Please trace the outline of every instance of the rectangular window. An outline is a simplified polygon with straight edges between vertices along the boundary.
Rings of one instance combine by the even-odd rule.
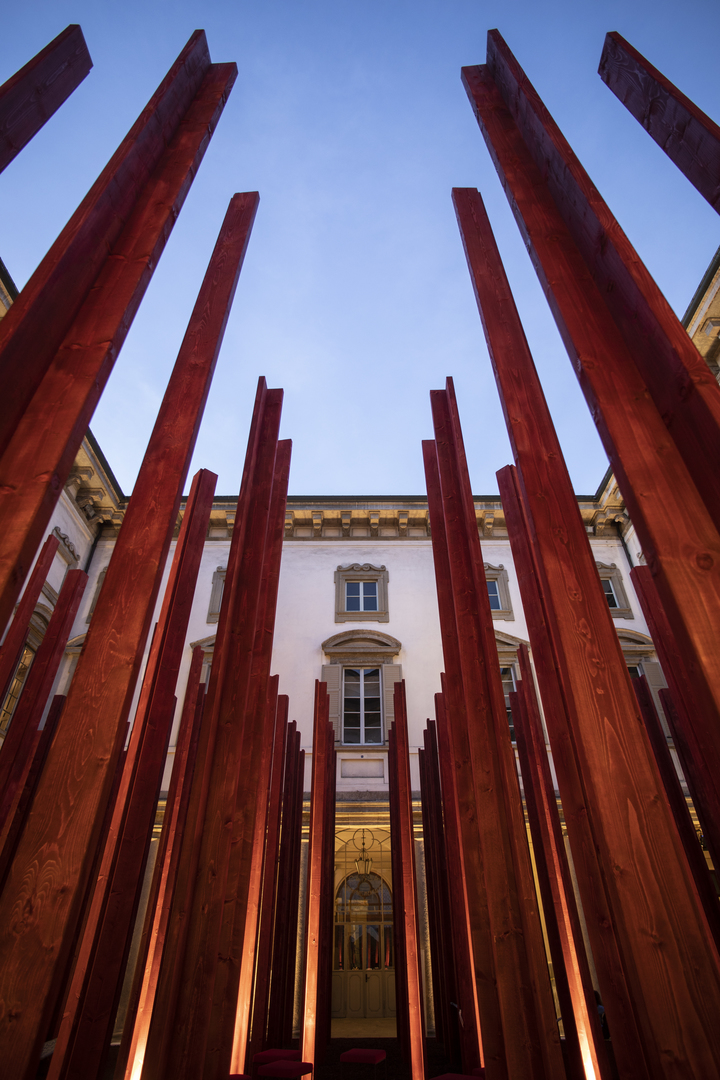
[[[365,669],[356,669],[346,668],[344,672],[343,701],[343,741],[347,744],[361,744],[378,745],[382,744],[381,675],[379,668]]]
[[[346,586],[346,612],[378,612],[378,581],[347,581]]]
[[[491,610],[496,611],[502,610],[502,609],[497,580],[487,580],[487,586]]]
[[[602,582],[603,589],[610,609],[615,609],[619,607],[611,579],[605,578]]]
[[[515,743],[514,723],[510,703],[510,693],[515,690],[515,681],[513,667],[501,667],[501,677],[506,709],[511,735],[511,741]]]

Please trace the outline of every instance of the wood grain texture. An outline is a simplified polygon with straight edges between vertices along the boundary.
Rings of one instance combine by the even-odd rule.
[[[394,685],[394,720],[389,736],[392,767],[389,771],[389,784],[395,788],[394,832],[391,824],[391,843],[398,851],[399,880],[393,882],[394,892],[400,892],[400,909],[402,913],[404,949],[404,985],[408,1031],[408,1043],[410,1074],[412,1080],[423,1080],[425,1073],[425,1032],[420,953],[419,919],[418,915],[413,814],[405,687],[403,681]]]
[[[469,762],[464,765],[471,790],[468,802],[468,833],[473,832],[472,846],[481,849],[494,977],[488,993],[496,995],[500,1021],[497,1050],[492,1054],[488,1045],[490,1025],[484,1019],[480,985],[478,991],[486,1070],[499,1076],[505,1068],[509,1076],[560,1076],[563,1066],[517,780],[479,538],[452,381],[448,379],[447,390],[430,392],[455,616],[456,636],[465,708]],[[472,843],[464,839],[466,861]],[[476,974],[483,969],[476,956]],[[477,888],[471,877],[468,891]]]
[[[42,1025],[52,1008],[65,951],[70,946],[125,730],[125,725],[177,516],[183,488],[219,346],[217,335],[223,328],[236,277],[231,270],[232,289],[218,289],[220,317],[217,321],[212,291],[205,296],[199,329],[186,337],[166,391],[93,617],[68,697],[64,717],[39,786],[36,803],[0,903],[15,913],[6,923],[4,981],[0,994],[5,1002],[20,1002],[26,992],[32,996],[33,1008],[23,1011],[23,1023],[4,1027],[0,1018],[0,1043],[8,1039],[22,1059],[17,1058],[18,1077],[28,1068],[46,1033]],[[31,920],[24,919],[17,934],[11,929],[21,914],[20,897],[32,896],[47,879]],[[35,980],[24,980],[20,973],[26,962],[31,964]]]
[[[715,742],[703,739],[698,721],[702,713],[702,703],[697,697],[696,681],[692,669],[688,669],[678,646],[677,637],[661,602],[650,566],[633,567],[630,575],[662,667],[671,691],[674,708],[668,717],[680,761],[714,861],[720,857],[720,749]],[[710,727],[709,718],[705,717],[705,729]]]
[[[688,98],[617,32],[610,32],[606,36],[598,70],[599,76],[715,210],[720,212],[720,127]]]
[[[187,988],[183,971],[186,963],[192,963],[193,934],[198,933],[193,918],[198,869],[206,838],[205,822],[218,742],[219,709],[214,706],[214,701],[234,660],[236,625],[240,620],[235,611],[238,586],[239,569],[243,559],[253,503],[255,478],[261,446],[267,447],[268,426],[266,412],[269,394],[263,377],[258,381],[231,544],[213,657],[212,676],[208,688],[198,752],[198,764],[194,775],[174,894],[143,1065],[143,1076],[162,1076],[168,1067],[167,1059],[175,1048],[170,1045],[176,1030],[175,1016],[178,1010],[187,1007],[181,992]],[[252,652],[250,645],[243,652]]]
[[[54,1080],[101,1075],[108,1052],[141,893],[175,708],[175,691],[217,478],[213,472],[199,470],[192,483],[153,640],[135,716],[123,774],[81,948],[48,1076]]]
[[[218,969],[214,986],[213,1018],[209,1028],[206,1056],[206,1072],[223,1080],[229,1071],[236,1071],[231,1061],[244,1061],[254,981],[273,746],[276,717],[277,677],[270,678],[270,672],[291,455],[291,442],[283,439],[277,445],[262,572],[262,590],[259,604],[247,701],[245,727],[233,826],[233,852],[228,872],[220,940],[222,957],[228,959]]]
[[[294,720],[289,726],[282,813],[282,825],[278,877],[284,884],[279,894],[276,908],[271,969],[272,975],[268,1013],[266,1047],[286,1047],[292,1039],[292,1020],[295,974],[299,895],[300,857],[303,799],[304,753],[300,748],[300,735]]]
[[[0,650],[0,701],[3,701],[13,677],[24,646],[27,640],[31,618],[54,560],[60,542],[57,535],[51,534],[46,539],[34,566]]]
[[[39,725],[57,674],[88,579],[82,570],[68,570],[44,637],[27,676],[0,753],[0,881],[4,881],[15,844],[8,844],[8,837],[12,829],[13,818],[32,765],[41,735]]]
[[[482,319],[518,469],[519,486],[542,579],[547,627],[572,726],[571,739],[584,794],[584,813],[591,821],[601,875],[629,990],[630,1018],[618,1016],[618,1027],[627,1021],[633,1034],[626,1040],[631,1061],[621,1067],[637,1069],[638,1047],[650,1075],[664,1076],[662,1061],[687,1056],[699,1072],[713,1068],[717,1050],[700,985],[706,983],[712,999],[720,974],[716,951],[708,935],[669,810],[658,789],[657,776],[620,647],[557,438],[482,203],[477,192],[457,192],[455,200]],[[586,878],[580,894],[590,910],[594,902]],[[593,951],[602,949],[602,934],[594,935]],[[503,498],[508,486],[499,475]]]
[[[5,403],[0,431],[0,454],[4,451],[17,424],[83,304],[133,212],[134,206],[192,103],[211,64],[204,31],[195,31],[149,102],[18,297],[0,327],[0,379]]]
[[[661,779],[686,855],[710,929],[717,945],[720,946],[720,902],[696,831],[691,818],[688,807],[660,720],[656,710],[646,676],[642,675],[632,682]]]
[[[93,66],[81,28],[76,24],[71,24],[43,49],[0,87],[0,171],[1,173],[85,78]]]
[[[61,492],[101,394],[217,124],[236,75],[235,65],[211,65],[168,137],[167,146],[161,133],[162,153],[150,175],[144,180],[111,240],[101,244],[103,258],[81,303],[73,306],[66,294],[83,274],[74,264],[79,258],[85,266],[83,252],[75,252],[72,260],[58,259],[65,275],[54,286],[41,275],[37,290],[32,279],[2,323],[7,324],[28,288],[39,303],[29,305],[18,331],[3,344],[6,327],[0,325],[0,362],[7,352],[10,373],[37,344],[24,331],[42,328],[43,371],[15,421],[0,462],[0,623],[6,618]],[[50,313],[44,314],[44,299],[55,287],[62,310],[62,333],[53,334]],[[69,309],[75,317],[68,323],[64,317]],[[48,342],[54,344],[51,354],[47,355]]]
[[[598,288],[522,136],[487,68],[464,69],[465,79],[492,156],[581,385],[653,574],[688,668],[695,670],[703,740],[715,745],[720,724],[720,657],[714,644],[720,631],[720,536],[680,454],[670,439],[664,422],[635,364],[635,352],[628,347],[606,305],[606,294]],[[683,516],[671,522],[665,510],[680,489],[687,498]],[[711,466],[705,472],[718,472]]]
[[[191,660],[161,834],[146,915],[115,1073],[116,1080],[130,1080],[141,1072],[169,918],[175,887],[180,854],[187,817],[191,787],[196,764],[206,685],[200,681],[204,659],[203,647],[196,646]]]
[[[587,1062],[597,1077],[610,1080],[612,1073],[605,1049],[571,876],[565,848],[527,647],[521,644],[518,653],[522,677],[518,684],[518,693],[511,696],[515,732],[529,822],[533,839],[536,866],[540,884],[557,991],[566,1041],[566,1057],[571,1057],[574,1075],[582,1076]]]
[[[334,731],[329,721],[329,701],[326,684],[316,680],[314,705],[312,779],[309,836],[304,987],[300,1042],[302,1060],[313,1064],[320,1063],[325,1047],[317,1036],[324,1028],[318,1014],[322,1001],[319,991],[323,988],[320,973],[320,957],[321,943],[324,937],[321,917],[325,889],[333,890],[334,878],[327,879],[327,805],[331,798],[328,781],[329,765],[333,756]]]
[[[272,968],[273,935],[280,879],[278,875],[283,789],[285,778],[285,767],[289,726],[287,720],[289,700],[286,695],[279,695],[275,733],[273,743],[273,756],[267,816],[267,833],[265,843],[261,905],[259,918],[255,983],[252,1002],[251,1025],[245,1024],[248,1048],[245,1059],[252,1064],[253,1055],[265,1049],[269,996]]]
[[[720,525],[720,479],[712,465],[720,453],[720,387],[662,293],[588,176],[498,31],[489,31],[487,67],[515,123],[557,209],[617,331],[684,462],[718,529]]]

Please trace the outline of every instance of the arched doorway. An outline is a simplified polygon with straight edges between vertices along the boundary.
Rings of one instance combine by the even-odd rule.
[[[389,875],[381,864],[373,870],[373,851],[376,862],[383,863],[384,847],[389,847],[389,835],[386,843],[367,829],[357,829],[337,853],[341,877],[336,885],[333,940],[332,1017],[352,1019],[395,1017],[395,948],[392,915],[392,898]]]

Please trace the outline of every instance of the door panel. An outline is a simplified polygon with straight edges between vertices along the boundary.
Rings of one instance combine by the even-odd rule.
[[[366,977],[366,1017],[383,1017],[383,996],[382,975],[380,971],[368,971]]]
[[[331,1015],[335,1018],[343,1018],[346,1016],[345,993],[345,974],[341,971],[333,971],[332,976],[332,998]]]
[[[365,973],[361,971],[353,971],[348,973],[347,978],[347,1009],[346,1014],[348,1018],[363,1018],[365,1014],[364,989],[365,987]]]

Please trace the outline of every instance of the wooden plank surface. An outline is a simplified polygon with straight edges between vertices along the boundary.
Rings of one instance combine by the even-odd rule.
[[[133,208],[196,95],[211,64],[204,31],[195,31],[149,102],[29,280],[0,325],[0,383],[5,403],[0,430],[0,455],[4,450],[19,420],[54,357],[133,212]],[[170,217],[168,234],[174,221]]]
[[[464,839],[466,867],[470,845],[481,848],[495,983],[489,990],[496,995],[501,1021],[498,1052],[491,1054],[488,1043],[490,1037],[478,988],[486,1068],[490,1077],[506,1068],[509,1076],[560,1076],[563,1066],[516,774],[478,531],[451,379],[446,390],[430,392],[456,624],[469,752],[468,777],[472,792],[467,823],[474,839]],[[476,973],[484,970],[476,957]],[[476,888],[474,879],[467,890]]]
[[[267,817],[267,831],[263,872],[262,895],[259,919],[255,983],[252,1002],[251,1031],[247,1036],[249,1040],[246,1058],[251,1065],[253,1056],[265,1048],[271,975],[275,977],[271,967],[275,918],[280,880],[278,874],[282,803],[288,730],[287,718],[289,702],[287,695],[279,695],[278,703]],[[282,881],[282,888],[286,887],[288,882]],[[249,1027],[246,1021],[245,1030]]]
[[[44,1039],[43,1018],[59,988],[54,983],[72,936],[122,743],[129,710],[202,412],[236,278],[230,271],[231,287],[217,290],[217,308],[211,300],[217,281],[205,297],[200,328],[192,325],[173,371],[126,514],[68,697],[64,717],[39,786],[38,804],[44,810],[34,814],[18,849],[12,874],[0,903],[12,905],[19,894],[32,894],[46,871],[52,883],[19,934],[13,935],[9,919],[6,928],[4,981],[0,992],[18,1001],[29,992],[35,1005],[23,1012],[23,1023],[0,1031],[0,1043],[7,1038],[23,1057],[23,1065],[17,1064],[19,1077]],[[18,976],[26,962],[32,964],[34,981]],[[245,221],[246,203],[241,196],[236,206],[241,223]],[[68,802],[59,818],[55,812],[58,800]],[[35,869],[25,878],[24,859]],[[227,267],[228,250],[223,248],[221,263]],[[246,239],[243,225],[238,231]]]
[[[128,747],[127,758],[81,948],[48,1076],[53,1080],[101,1076],[107,1057],[143,885],[145,865],[152,835],[174,713],[176,686],[195,589],[209,522],[217,475],[201,469],[193,480],[148,661]]]
[[[612,369],[630,360],[648,389],[661,421],[680,454],[715,523],[720,529],[720,479],[711,464],[720,456],[720,387],[632,245],[588,176],[498,31],[489,31],[487,67],[536,167],[541,171],[548,192],[597,291],[597,295],[624,346],[624,359],[613,353]],[[576,312],[575,322],[582,321]]]
[[[200,681],[204,659],[203,647],[196,646],[193,651],[186,689],[154,873],[127,1011],[115,1073],[116,1080],[131,1080],[141,1072],[145,1049],[176,880],[180,854],[187,817],[192,780],[196,764],[206,685]]]
[[[548,188],[543,173],[534,160],[487,67],[464,69],[464,77],[487,143],[590,408],[648,562],[653,570],[664,606],[675,627],[679,647],[689,668],[695,669],[700,710],[701,740],[714,746],[720,726],[720,657],[714,644],[720,632],[720,578],[714,569],[720,559],[720,536],[680,454],[668,439],[668,430],[635,364],[636,350],[629,348],[606,305],[608,291],[599,289]],[[671,523],[665,510],[680,489],[684,496],[684,515]],[[704,472],[718,475],[712,464]]]
[[[692,677],[679,648],[677,637],[660,600],[651,568],[647,566],[637,566],[631,570],[631,578],[663,670],[671,690],[676,718],[671,714],[668,719],[674,738],[676,749],[714,861],[720,860],[720,756],[715,741],[708,742],[699,737],[698,721],[703,705],[696,695],[696,680]]]
[[[104,261],[91,282],[92,288],[68,326],[65,318],[75,277],[83,278],[71,260],[58,259],[66,274],[56,285],[62,310],[62,334],[53,335],[50,316],[45,320],[42,289],[37,304],[29,304],[26,321],[10,339],[2,337],[33,278],[0,325],[0,362],[23,366],[15,347],[21,341],[20,357],[37,344],[25,332],[27,322],[35,335],[40,325],[43,356],[50,341],[55,345],[29,400],[25,400],[0,461],[0,624],[6,618],[66,481],[98,401],[217,124],[236,75],[235,65],[211,65],[167,145],[156,167],[135,198],[108,250],[103,242]],[[53,291],[43,278],[44,289]]]
[[[153,1077],[162,1075],[168,1068],[168,1056],[175,1051],[176,1012],[185,1006],[181,996],[187,984],[183,972],[186,962],[192,967],[193,934],[198,932],[193,918],[196,884],[203,848],[207,841],[206,816],[214,773],[220,711],[214,704],[218,689],[223,687],[226,671],[232,670],[237,617],[234,610],[239,589],[238,576],[244,553],[255,492],[255,475],[261,448],[268,445],[267,401],[270,393],[262,376],[258,381],[229,556],[213,656],[213,661],[198,751],[198,766],[194,775],[188,811],[188,822],[183,841],[165,944],[143,1064],[143,1075]],[[249,652],[252,648],[242,639],[241,644]]]
[[[0,171],[1,173],[86,77],[93,65],[80,25],[71,24],[0,87]]]
[[[720,127],[616,31],[606,35],[598,71],[599,76],[715,210],[720,212]]]
[[[333,881],[326,881],[327,804],[331,796],[328,786],[328,763],[333,753],[334,733],[329,721],[329,701],[326,684],[315,680],[311,803],[309,833],[304,987],[300,1041],[301,1059],[314,1065],[320,1062],[324,1049],[318,1038],[318,1027],[322,1032],[322,1022],[318,1018],[320,979],[320,950],[323,933],[321,918],[324,889],[333,887]]]
[[[591,819],[601,878],[612,915],[629,990],[630,1020],[615,999],[618,1035],[624,1022],[633,1028],[627,1047],[632,1060],[619,1066],[636,1069],[639,1046],[648,1075],[664,1076],[663,1054],[687,1055],[698,1071],[711,1068],[720,1047],[708,1025],[708,1000],[699,989],[706,982],[711,999],[720,988],[718,958],[708,935],[667,805],[659,795],[657,777],[639,718],[630,679],[552,422],[484,209],[477,191],[455,192],[455,201],[480,311],[518,469],[520,486],[543,583],[547,622],[565,699],[573,719],[571,738],[585,797],[585,814]],[[669,942],[660,964],[651,937],[662,926]],[[587,877],[580,885],[584,905],[593,906]],[[643,859],[638,858],[637,835],[645,837]],[[607,980],[601,987],[604,998],[615,992]],[[602,934],[596,935],[592,945],[600,951]],[[688,1033],[703,1030],[699,1044]],[[625,868],[621,876],[611,871],[616,865]],[[502,497],[508,487],[499,474]],[[703,976],[696,975],[698,961],[703,965]],[[667,880],[673,880],[672,896],[668,894]]]
[[[399,850],[400,880],[394,889],[400,888],[401,894],[400,909],[402,913],[404,948],[404,980],[407,1003],[408,1041],[410,1075],[413,1080],[425,1080],[425,1030],[420,951],[419,919],[417,901],[416,870],[407,714],[404,681],[394,684],[394,721],[389,736],[393,746],[394,769],[388,781],[396,787],[395,833],[391,837],[391,844]]]

